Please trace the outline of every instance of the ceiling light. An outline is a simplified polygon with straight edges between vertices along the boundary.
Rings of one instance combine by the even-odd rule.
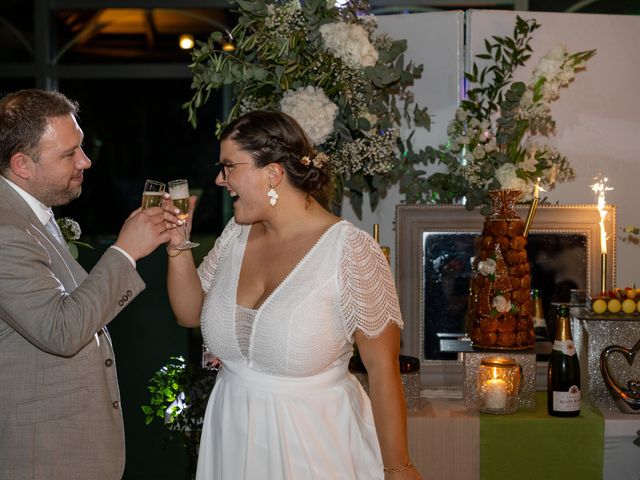
[[[194,39],[193,35],[189,34],[182,34],[179,38],[179,45],[181,49],[188,50],[193,48],[194,46]]]

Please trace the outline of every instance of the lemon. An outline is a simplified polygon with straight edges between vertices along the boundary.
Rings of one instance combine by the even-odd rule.
[[[640,300],[638,300],[637,303],[637,310],[640,314]]]
[[[614,298],[609,300],[607,307],[609,312],[613,313],[617,313],[620,312],[622,305],[620,301],[616,298]]]
[[[633,313],[636,309],[636,303],[634,300],[627,298],[622,303],[622,311],[627,314],[629,314]]]
[[[606,311],[607,307],[607,303],[602,299],[597,299],[593,301],[592,306],[593,311],[597,314],[602,314]],[[640,303],[639,301],[639,307],[638,307],[640,310]]]

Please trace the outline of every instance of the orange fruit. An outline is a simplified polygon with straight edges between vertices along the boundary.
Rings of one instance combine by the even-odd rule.
[[[628,288],[625,288],[626,297],[629,299],[634,299],[636,296],[636,290],[632,288],[626,287]]]

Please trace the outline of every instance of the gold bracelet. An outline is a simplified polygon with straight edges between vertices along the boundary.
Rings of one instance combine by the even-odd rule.
[[[168,257],[172,258],[176,257],[181,254],[184,250],[174,249],[169,249],[167,246],[166,250]],[[177,250],[177,253],[176,253],[172,255],[170,252],[172,250]]]
[[[409,469],[413,467],[413,465],[411,461],[410,461],[406,464],[401,466],[389,467],[384,467],[384,473],[396,473],[404,471]]]

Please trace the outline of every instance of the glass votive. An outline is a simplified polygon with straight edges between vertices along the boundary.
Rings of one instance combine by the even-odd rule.
[[[476,388],[477,388],[478,410],[485,413],[502,414],[514,413],[518,409],[519,396],[519,392],[521,384],[521,369],[518,363],[514,360],[510,358],[500,357],[487,357],[482,360],[478,370]]]

